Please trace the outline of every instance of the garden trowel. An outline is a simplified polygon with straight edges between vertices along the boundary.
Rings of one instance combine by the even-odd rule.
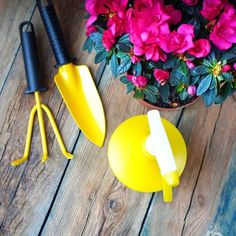
[[[172,188],[179,185],[179,178],[183,171],[186,163],[187,153],[185,142],[181,134],[175,126],[168,121],[162,118],[157,110],[149,111],[147,115],[143,115],[135,116],[123,122],[114,132],[109,142],[108,153],[109,162],[112,170],[115,175],[123,184],[132,189],[141,192],[150,192],[163,191],[164,201],[168,202],[172,201]]]
[[[72,63],[69,56],[65,45],[61,28],[58,19],[51,1],[43,1],[37,0],[37,4],[53,50],[57,63],[57,67],[59,67],[59,72],[54,78],[55,82],[68,109],[75,121],[86,137],[98,146],[102,146],[105,138],[106,128],[104,111],[101,100],[94,82],[89,70],[86,65],[77,66]]]

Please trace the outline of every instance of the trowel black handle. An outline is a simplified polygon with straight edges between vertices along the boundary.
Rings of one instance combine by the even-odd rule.
[[[61,66],[67,64],[71,62],[64,40],[63,35],[58,18],[57,17],[54,7],[51,1],[47,1],[37,0],[37,5],[46,30],[48,35],[49,39],[51,45],[57,62],[57,66]]]
[[[46,90],[41,79],[40,69],[40,65],[37,47],[33,23],[26,21],[20,24],[19,28],[20,34],[23,53],[24,62],[26,75],[28,88],[27,87],[26,93],[33,93],[36,91],[44,91]]]

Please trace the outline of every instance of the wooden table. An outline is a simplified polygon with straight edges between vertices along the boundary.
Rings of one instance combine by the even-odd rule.
[[[139,114],[144,114],[148,111],[131,97],[125,94],[125,87],[118,81],[113,78],[108,67],[102,65],[98,66],[93,63],[94,54],[89,55],[81,50],[85,36],[85,14],[82,1],[54,1],[70,51],[77,58],[79,63],[86,64],[90,67],[99,89],[106,112],[108,132],[104,148],[98,148],[87,140],[79,131],[68,112],[52,79],[56,71],[53,67],[55,61],[34,0],[1,0],[0,5],[0,126],[0,235],[89,235],[132,235],[172,235],[236,235],[236,97],[231,97],[221,106],[213,106],[207,109],[200,100],[193,106],[189,108],[172,112],[162,112],[162,116],[173,122],[182,133],[186,141],[188,149],[188,162],[181,180],[181,185],[174,190],[174,199],[172,203],[164,204],[161,193],[148,194],[135,192],[123,186],[113,175],[108,165],[107,152],[107,145],[110,137],[115,128],[128,117]],[[45,119],[50,153],[50,158],[46,164],[42,164],[40,160],[42,152],[38,124],[35,125],[30,161],[18,167],[12,167],[9,163],[23,154],[28,117],[31,108],[34,104],[34,97],[30,95],[24,96],[26,84],[19,37],[18,32],[18,26],[22,20],[31,20],[35,25],[39,43],[43,75],[50,90],[42,95],[42,101],[51,108],[61,131],[67,147],[75,156],[74,160],[68,161],[62,156],[48,120]]]

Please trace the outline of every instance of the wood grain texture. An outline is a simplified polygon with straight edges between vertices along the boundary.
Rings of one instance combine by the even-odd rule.
[[[23,153],[27,125],[29,113],[34,103],[34,97],[30,95],[26,96],[23,94],[26,88],[26,84],[21,50],[20,49],[0,97],[0,171],[0,191],[1,195],[0,202],[0,235],[36,235],[39,231],[49,208],[67,164],[67,160],[61,155],[59,148],[51,128],[47,120],[45,118],[48,140],[48,144],[50,156],[48,161],[44,166],[40,161],[42,152],[38,124],[35,125],[34,134],[31,151],[31,156],[29,162],[18,167],[11,167],[9,162],[20,157]],[[72,151],[78,136],[79,131],[69,114],[53,82],[53,76],[57,71],[52,67],[55,63],[38,11],[36,11],[33,17],[33,21],[37,32],[40,49],[40,55],[42,63],[43,75],[47,80],[47,84],[50,89],[47,93],[42,94],[42,101],[50,107],[59,125],[62,135],[69,150]],[[84,30],[85,18],[84,20],[85,13],[82,9],[82,5],[75,1],[70,1],[71,8],[68,8],[67,3],[60,3],[55,2],[55,6],[61,19],[63,29],[68,37],[67,42],[71,44],[70,48],[74,53],[75,56],[80,56],[80,63],[84,63],[91,67],[94,75],[98,74],[93,77],[99,79],[100,73],[97,66],[93,65],[93,57],[87,57],[87,53],[82,53],[82,46],[81,41],[84,41],[85,34]],[[72,13],[76,17],[65,18]],[[77,26],[72,29],[67,27],[68,25]]]
[[[10,68],[14,62],[15,58],[20,46],[19,31],[18,27],[20,22],[26,20],[30,20],[31,17],[35,8],[35,1],[29,0],[1,0],[0,3],[0,53],[0,72],[1,76],[0,81],[0,92],[8,76]]]
[[[227,235],[232,236],[236,235],[236,198],[235,199],[236,193],[235,185],[236,181],[236,149],[235,149],[232,155],[232,159],[228,176],[227,175],[227,180],[225,181],[223,189],[220,198],[219,198],[217,210],[215,211],[215,215],[209,227],[206,235],[209,236],[213,234],[223,235]]]
[[[214,106],[210,108],[205,108],[200,104],[196,107],[185,110],[179,125],[179,128],[187,142],[188,150],[188,158],[187,165],[181,180],[181,185],[175,190],[176,194],[174,200],[171,204],[164,204],[160,203],[159,195],[155,197],[151,207],[142,231],[142,235],[204,235],[211,220],[221,191],[222,184],[226,175],[232,151],[235,144],[235,127],[233,124],[236,115],[235,108],[235,102],[231,97],[222,107],[218,106]],[[228,114],[232,114],[229,119]]]

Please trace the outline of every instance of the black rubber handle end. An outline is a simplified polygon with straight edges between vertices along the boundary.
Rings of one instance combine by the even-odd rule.
[[[42,19],[49,38],[57,63],[57,67],[67,64],[71,63],[71,59],[69,56],[69,54],[65,44],[63,35],[58,18],[55,11],[52,1],[48,0],[48,1],[37,0],[37,5]]]
[[[37,45],[35,35],[34,27],[32,23],[28,21],[25,21],[20,24],[19,28],[20,34],[24,60],[25,70],[27,81],[27,87],[26,94],[33,93],[36,91],[45,91],[47,90],[44,85],[41,79],[40,67],[40,63],[38,53]]]

